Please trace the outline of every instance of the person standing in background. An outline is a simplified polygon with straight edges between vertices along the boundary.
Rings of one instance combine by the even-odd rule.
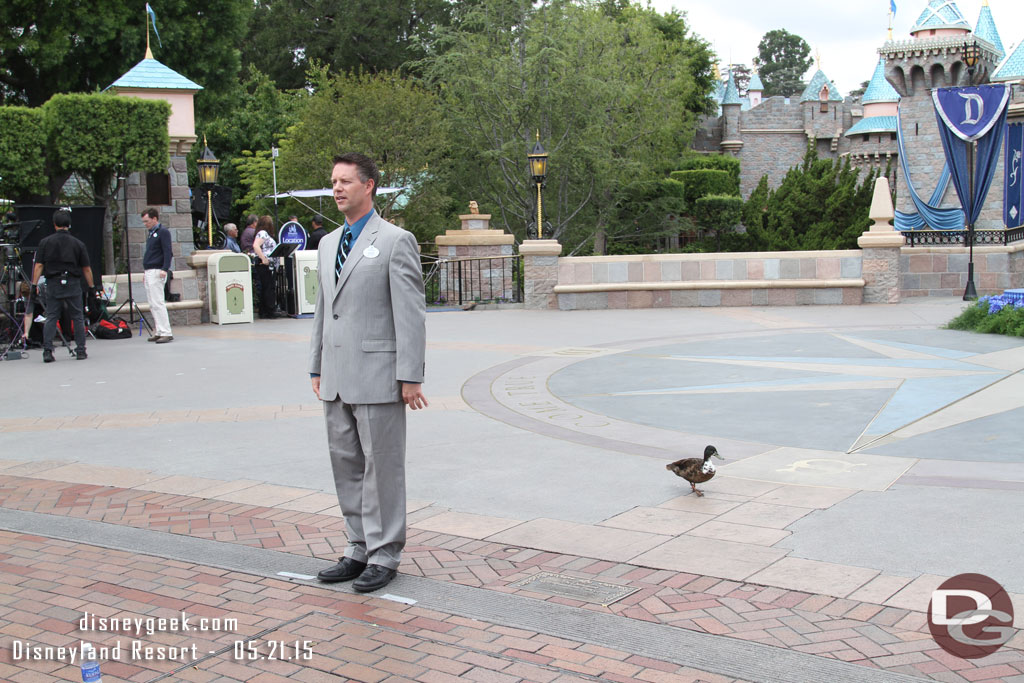
[[[144,280],[149,306],[154,319],[155,333],[147,341],[163,344],[173,341],[173,337],[164,296],[166,280],[170,276],[172,261],[171,238],[169,230],[160,223],[158,210],[151,207],[141,213],[142,221],[147,230],[147,237],[143,260]]]
[[[318,214],[313,217],[311,225],[313,229],[310,233],[308,243],[306,247],[307,250],[316,250],[322,238],[327,235],[327,231],[323,226],[323,216]]]
[[[249,254],[253,253],[253,245],[256,235],[256,226],[258,218],[255,214],[249,214],[246,219],[245,225],[239,241],[240,248],[243,253]]]

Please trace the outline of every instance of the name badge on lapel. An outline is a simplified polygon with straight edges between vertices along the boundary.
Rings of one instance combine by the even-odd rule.
[[[375,246],[371,244],[364,250],[363,255],[366,258],[373,259],[379,256],[380,252]]]

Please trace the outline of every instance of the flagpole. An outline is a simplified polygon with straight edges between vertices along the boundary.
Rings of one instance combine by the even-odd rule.
[[[146,32],[146,48],[145,59],[154,59],[154,57],[150,47],[150,35],[149,26],[150,20],[148,12],[148,5],[147,3],[145,12],[146,12],[145,18]]]

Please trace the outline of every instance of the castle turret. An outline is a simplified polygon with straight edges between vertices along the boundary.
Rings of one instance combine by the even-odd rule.
[[[804,128],[809,139],[820,140],[828,140],[830,151],[834,153],[838,148],[844,125],[843,106],[844,99],[835,85],[827,77],[823,71],[819,68],[805,89],[800,99],[804,117]]]
[[[723,114],[723,139],[721,143],[722,150],[737,156],[744,144],[740,135],[739,119],[742,104],[733,74],[730,69],[721,103]]]
[[[854,162],[881,165],[895,157],[897,148],[896,134],[897,128],[897,111],[899,96],[885,78],[885,61],[880,59],[862,98],[862,116],[844,135],[851,140],[851,158]]]
[[[752,108],[757,106],[761,103],[763,95],[764,87],[757,71],[755,71],[751,77],[747,91],[751,109]]]
[[[974,33],[979,38],[985,40],[993,46],[998,56],[998,62],[1005,57],[1006,53],[994,20],[989,4],[988,0],[983,0],[982,6]]]

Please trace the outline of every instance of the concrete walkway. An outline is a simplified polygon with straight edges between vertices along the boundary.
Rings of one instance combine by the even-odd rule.
[[[881,681],[901,675],[948,680],[1006,679],[1024,674],[1024,634],[982,661],[955,660],[934,645],[924,620],[931,591],[946,577],[965,572],[986,573],[1012,592],[1019,626],[1024,620],[1021,526],[1024,509],[1024,385],[1024,348],[1019,340],[940,330],[964,305],[957,300],[928,300],[894,306],[686,309],[572,313],[515,311],[440,312],[428,314],[427,410],[410,414],[410,546],[393,594],[445,595],[448,615],[649,658],[638,642],[714,633],[708,642],[675,644],[709,655],[699,665],[663,656],[660,672],[700,680],[787,680],[786,670],[837,678],[882,667]],[[21,546],[27,536],[130,550],[199,567],[225,567],[256,582],[283,569],[256,571],[262,560],[219,555],[238,545],[291,558],[308,573],[332,560],[345,541],[330,482],[322,417],[305,375],[309,320],[274,320],[245,326],[180,328],[173,344],[156,347],[140,339],[91,342],[86,363],[62,355],[45,367],[38,356],[0,365],[5,387],[0,422],[0,526],[11,530],[17,552],[0,549],[4,584],[35,550]],[[632,640],[627,627],[544,634],[571,614],[512,624],[539,603],[659,629]],[[700,499],[663,468],[667,461],[699,455],[709,442],[727,459]],[[161,552],[137,533],[214,543]],[[519,600],[499,609],[476,597],[446,592],[455,585]],[[743,654],[762,663],[761,669],[736,668],[738,643],[767,648]],[[41,673],[34,663],[10,663],[8,643],[0,640],[1,663]],[[0,599],[0,632],[12,637],[10,614]],[[301,666],[283,678],[321,680]],[[575,673],[613,679],[614,671],[594,668]],[[809,658],[769,666],[782,652]],[[295,577],[292,582],[313,594],[326,589]],[[572,675],[557,666],[531,680]],[[54,625],[39,633],[81,638]],[[623,679],[661,680],[640,669]],[[103,536],[113,524],[121,537]]]

